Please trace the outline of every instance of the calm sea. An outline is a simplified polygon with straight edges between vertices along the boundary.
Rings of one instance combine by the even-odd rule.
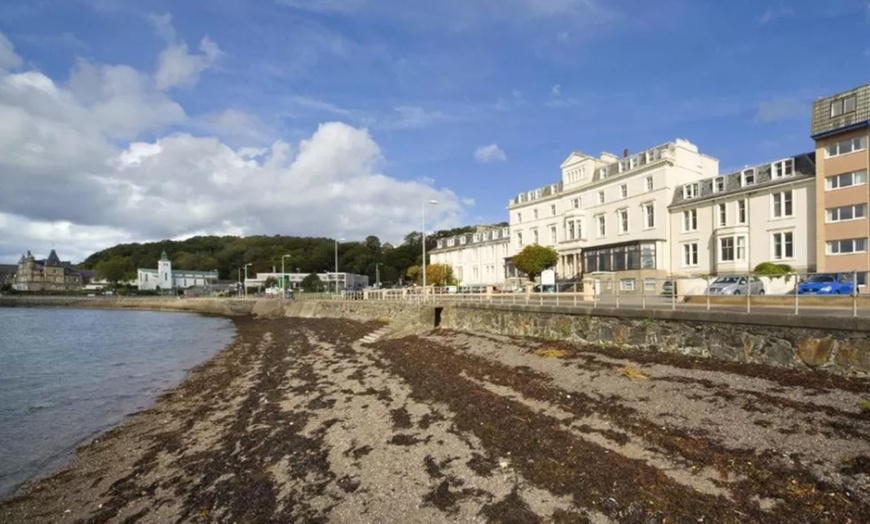
[[[190,369],[207,360],[229,344],[236,332],[228,319],[183,313],[58,309],[0,308],[0,499],[10,495],[19,482],[53,472],[67,462],[77,446],[87,442],[99,433],[119,424],[126,415],[146,407],[162,392],[179,384]]]

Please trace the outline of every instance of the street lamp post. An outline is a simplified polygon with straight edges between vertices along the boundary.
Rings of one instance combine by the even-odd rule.
[[[244,298],[247,298],[247,283],[248,277],[247,270],[248,266],[252,266],[254,264],[250,263],[246,263],[244,267],[244,275],[245,279],[244,284]]]
[[[282,260],[281,258],[282,264],[282,299],[286,299],[286,282],[285,265],[284,260],[292,255],[286,254],[282,256]]]
[[[342,238],[335,241],[335,292],[338,293],[338,273],[339,269],[338,262],[338,241],[343,241],[346,239]]]
[[[439,203],[435,200],[431,200],[422,203],[422,236],[421,234],[422,241],[422,282],[423,300],[426,300],[426,259],[426,226],[425,213],[427,204],[436,205]]]
[[[379,270],[379,266],[383,264],[384,263],[376,263],[376,283],[375,285],[376,289],[380,289],[380,281]]]
[[[237,297],[241,297],[241,267],[240,267],[236,269],[238,270],[238,274]]]

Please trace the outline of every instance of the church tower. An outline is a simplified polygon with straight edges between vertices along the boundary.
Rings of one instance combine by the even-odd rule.
[[[172,276],[171,263],[164,249],[158,264],[158,284],[161,290],[171,290],[174,286]]]

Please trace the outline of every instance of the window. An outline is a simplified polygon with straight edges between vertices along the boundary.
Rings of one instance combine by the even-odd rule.
[[[831,102],[831,117],[836,117],[853,112],[856,110],[857,95],[853,95],[848,97],[836,100]]]
[[[467,238],[465,237],[460,237],[460,245],[465,245],[467,240]]]
[[[786,159],[771,164],[772,169],[771,171],[771,175],[773,179],[777,179],[785,177],[792,176],[794,173],[793,159]]]
[[[568,221],[566,225],[567,235],[567,240],[575,240],[575,238],[574,221]]]
[[[725,177],[717,177],[714,181],[714,191],[717,192],[723,192],[725,189]]]
[[[643,204],[644,214],[645,228],[649,229],[655,227],[655,206],[653,202]]]
[[[851,220],[863,218],[867,217],[867,204],[859,204],[857,205],[853,205],[834,208],[826,210],[827,218],[827,222],[835,222]]]
[[[607,167],[603,167],[599,169],[599,175],[600,179],[605,179],[607,176],[608,172],[608,168]]]
[[[746,200],[738,200],[737,203],[737,220],[739,224],[746,224],[747,222],[746,204]]]
[[[629,217],[627,209],[623,209],[617,211],[619,222],[619,230],[620,234],[625,234],[629,232]]]
[[[604,191],[599,191],[598,196],[599,205],[600,204],[604,204],[605,202],[605,195]]]
[[[523,246],[523,236],[522,232],[517,232],[517,241],[519,246]]]
[[[598,237],[602,237],[606,236],[606,215],[599,215],[596,217],[598,225]]]
[[[827,254],[831,255],[857,253],[863,253],[867,251],[867,238],[859,238],[857,239],[849,239],[830,241],[826,243],[827,250]]]
[[[829,177],[826,178],[826,190],[831,190],[865,184],[867,183],[867,170],[863,170]]]
[[[725,203],[719,203],[718,206],[719,221],[719,226],[726,226],[727,222],[727,212]]]
[[[575,221],[576,233],[576,235],[578,239],[582,239],[583,237],[583,223],[582,219],[579,219]]]
[[[755,168],[744,169],[741,175],[741,186],[745,187],[746,186],[755,185]]]
[[[626,198],[628,195],[627,184],[622,184],[620,187],[620,193],[622,198]]]
[[[734,255],[734,237],[724,237],[719,239],[719,262],[732,262],[735,260]]]
[[[773,234],[773,259],[776,260],[790,259],[794,257],[793,244],[793,232],[778,232]]]
[[[698,186],[697,182],[692,184],[687,184],[683,186],[683,198],[688,199],[695,198],[698,194]]]
[[[635,279],[620,279],[620,291],[627,291],[631,292],[635,291]]]
[[[684,217],[683,231],[686,232],[697,231],[697,209],[692,209],[694,210],[683,211]]]
[[[736,238],[736,242],[737,246],[736,255],[737,260],[745,260],[746,256],[746,237],[740,236]]]
[[[575,209],[579,209],[580,207],[580,198],[578,197],[579,198],[574,198],[572,201],[572,207]]]
[[[519,212],[517,214],[517,221],[518,223],[522,223],[522,214],[523,213]]]
[[[538,219],[538,209],[534,209],[533,212],[533,217],[534,219]]]
[[[655,292],[656,290],[656,282],[655,278],[644,278],[644,291],[647,292]]]
[[[773,217],[776,218],[791,217],[793,213],[792,196],[792,192],[791,190],[773,194]]]
[[[645,180],[645,185],[647,193],[648,192],[652,191],[654,187],[653,183],[653,179],[652,176],[647,176]]]
[[[555,204],[551,205],[551,214],[552,216],[556,216],[557,212],[557,209]]]
[[[867,137],[862,136],[833,143],[828,145],[826,149],[826,157],[832,157],[839,156],[866,149],[867,143]]]
[[[550,243],[552,244],[556,244],[557,242],[557,230],[556,226],[551,226],[550,229]]]
[[[698,265],[698,258],[699,254],[698,247],[698,243],[691,243],[687,244],[683,244],[683,267],[693,267]]]
[[[532,233],[533,233],[533,243],[535,244],[539,244],[539,233],[537,229],[534,229]]]

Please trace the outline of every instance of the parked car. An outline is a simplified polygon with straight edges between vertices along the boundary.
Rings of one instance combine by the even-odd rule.
[[[810,276],[798,284],[798,294],[848,295],[852,294],[854,290],[854,282],[850,273],[818,273]]]
[[[738,276],[723,276],[718,278],[708,286],[707,293],[710,295],[741,295],[749,293],[752,295],[763,295],[765,292],[763,283],[758,277],[750,276],[747,284],[747,276]]]
[[[668,280],[663,283],[662,288],[662,295],[670,296],[676,293],[676,284],[673,280]]]
[[[548,284],[549,285],[536,284],[533,289],[534,292],[552,293],[556,293],[556,286]]]

